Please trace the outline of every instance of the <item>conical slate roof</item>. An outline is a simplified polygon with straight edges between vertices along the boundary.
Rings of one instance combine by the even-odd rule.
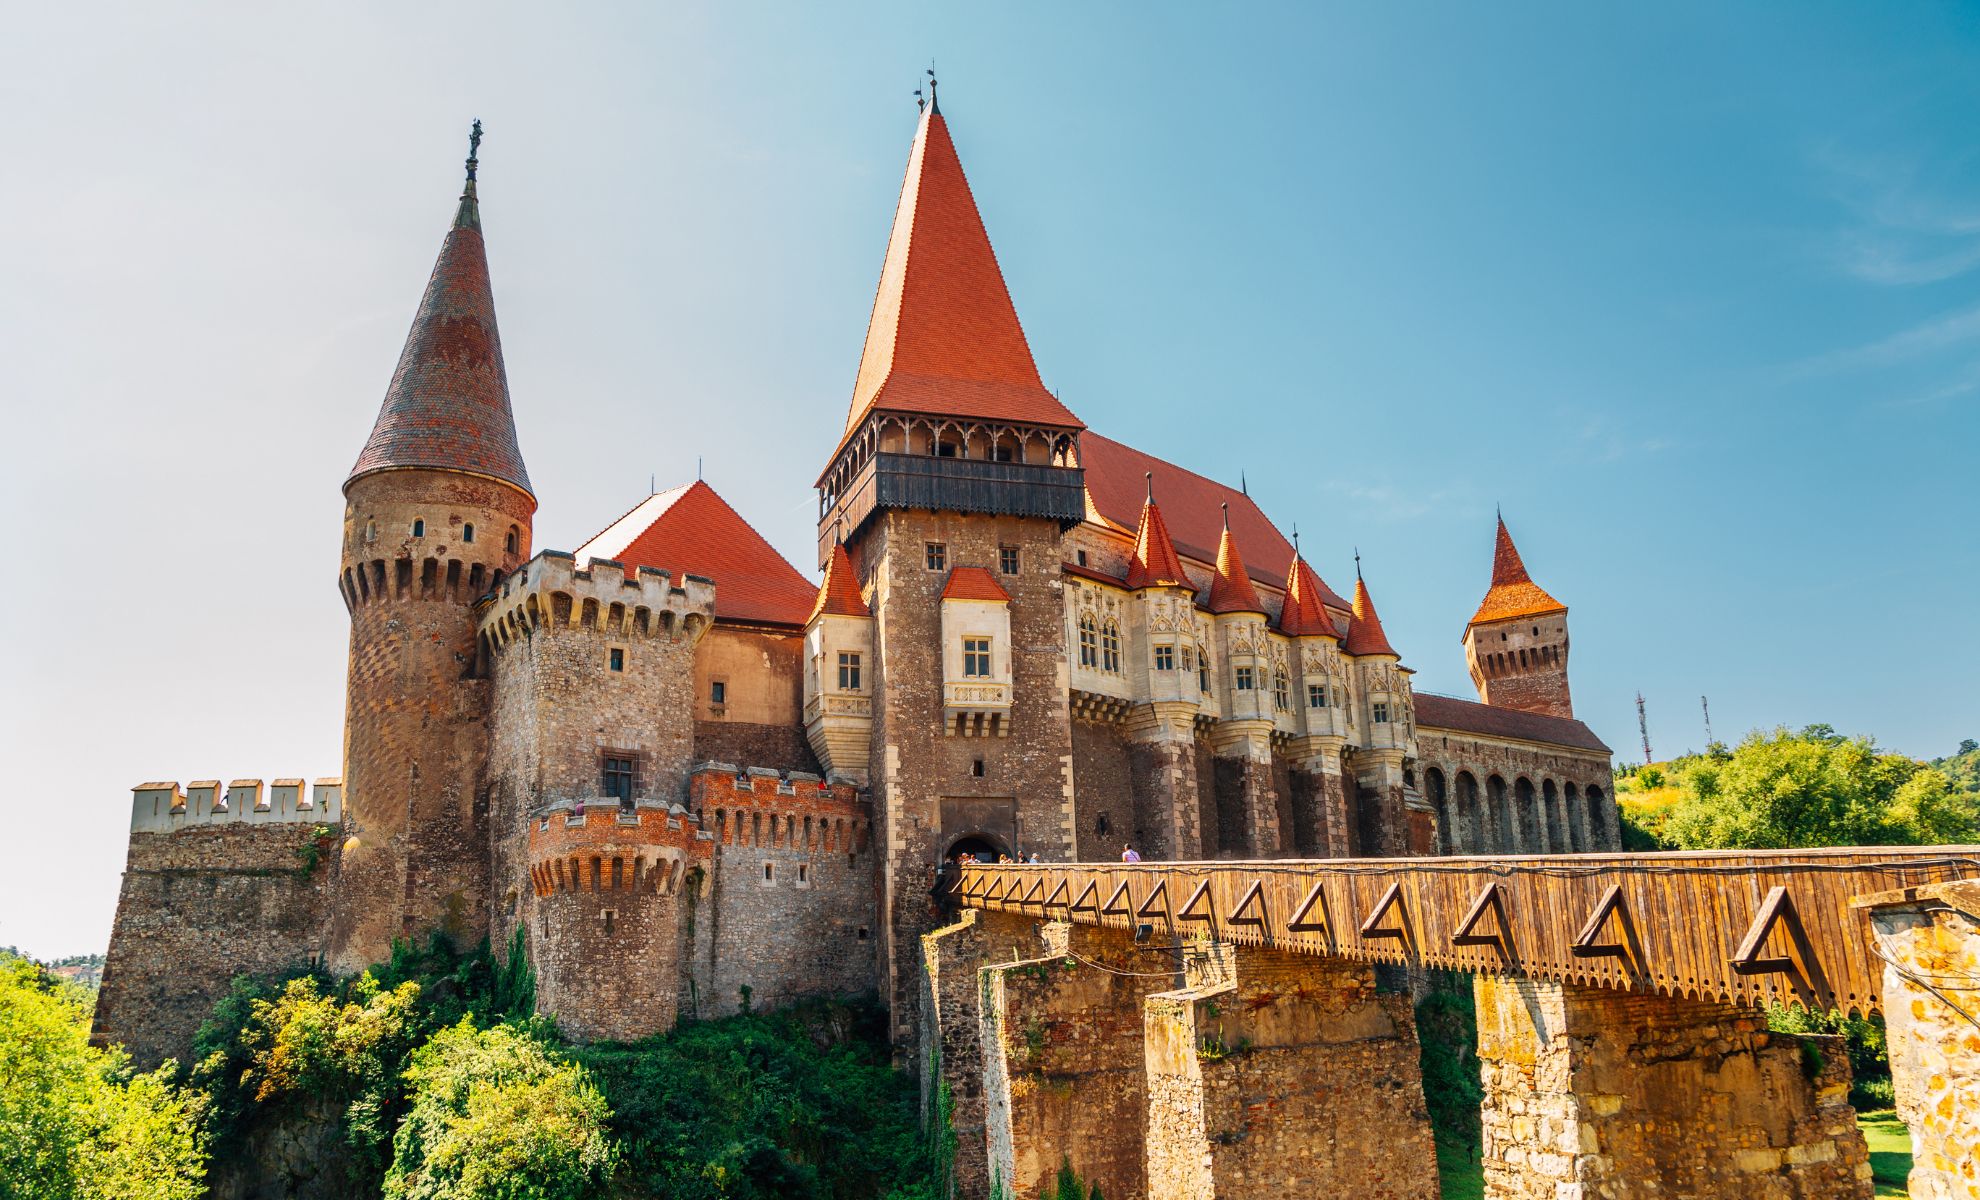
[[[1160,509],[1152,497],[1152,485],[1144,506],[1126,579],[1127,586],[1132,589],[1160,586],[1194,587],[1181,564]]]
[[[1333,594],[1302,556],[1297,556],[1289,571],[1279,625],[1282,633],[1293,637],[1319,635],[1339,638],[1339,634],[1331,616],[1326,611],[1327,604],[1344,608],[1348,605]]]
[[[1491,586],[1469,624],[1512,619],[1568,611],[1565,606],[1532,581],[1502,518],[1497,523],[1493,571]]]
[[[1345,644],[1346,652],[1352,655],[1376,654],[1397,657],[1396,652],[1389,643],[1365,583],[1358,575],[1352,604],[1350,625]]]
[[[832,553],[827,562],[825,577],[821,585],[809,619],[815,619],[821,615],[834,615],[858,617],[870,617],[871,612],[862,595],[857,576],[844,543],[840,541],[835,543]]]
[[[1227,518],[1220,540],[1215,573],[1210,587],[1207,606],[1212,613],[1249,612],[1262,613],[1267,611],[1260,600],[1240,555]]]
[[[846,424],[848,434],[874,409],[1080,428],[1083,424],[1043,386],[943,116],[931,106],[922,116],[914,139]]]
[[[503,481],[533,495],[517,440],[499,338],[476,195],[475,159],[469,158],[469,177],[452,227],[447,234],[375,424],[346,484],[377,471],[405,468],[439,468],[481,475]]]

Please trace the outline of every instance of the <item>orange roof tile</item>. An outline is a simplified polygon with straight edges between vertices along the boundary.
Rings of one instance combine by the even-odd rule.
[[[1210,586],[1206,606],[1211,613],[1250,612],[1263,613],[1267,611],[1260,600],[1240,554],[1234,537],[1227,523],[1221,536],[1216,562],[1216,571]]]
[[[1332,617],[1325,611],[1328,604],[1344,609],[1348,605],[1334,595],[1302,556],[1296,556],[1287,577],[1286,594],[1279,621],[1280,631],[1288,636],[1322,635],[1336,638],[1340,636]]]
[[[909,159],[846,424],[848,435],[873,408],[1082,428],[1078,419],[1043,386],[943,116],[931,109],[921,117]]]
[[[1164,523],[1178,552],[1202,563],[1214,563],[1221,540],[1220,506],[1228,504],[1228,524],[1255,579],[1277,587],[1294,558],[1293,547],[1247,494],[1089,430],[1080,436],[1080,454],[1088,498],[1095,513],[1124,529],[1136,529],[1150,472],[1164,503]]]
[[[620,561],[631,578],[641,565],[667,571],[678,581],[687,573],[714,580],[717,619],[803,626],[816,598],[816,588],[705,482],[697,482],[652,495],[578,548],[574,555],[580,565],[594,558]]]
[[[1611,749],[1580,720],[1491,706],[1458,698],[1419,692],[1414,694],[1414,711],[1419,730],[1445,729],[1539,742],[1607,754]]]
[[[988,570],[981,567],[960,566],[953,568],[942,593],[941,599],[959,599],[1010,602],[1011,597]]]
[[[832,553],[827,562],[826,573],[807,622],[822,614],[858,617],[869,617],[871,612],[862,595],[858,579],[843,541],[835,543]]]
[[[1127,587],[1137,589],[1156,586],[1182,586],[1194,590],[1194,585],[1182,567],[1161,512],[1153,498],[1151,485],[1143,510],[1126,578]]]
[[[1497,524],[1493,571],[1491,586],[1467,627],[1484,622],[1512,619],[1566,611],[1566,606],[1532,582],[1502,517]]]
[[[1377,654],[1397,657],[1396,652],[1387,639],[1371,597],[1362,579],[1358,575],[1352,605],[1352,615],[1344,649],[1353,655]]]

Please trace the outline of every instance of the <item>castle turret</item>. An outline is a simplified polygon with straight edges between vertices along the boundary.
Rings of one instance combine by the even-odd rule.
[[[1409,823],[1404,762],[1414,754],[1414,722],[1412,697],[1406,669],[1400,666],[1398,654],[1388,640],[1368,588],[1358,571],[1345,650],[1354,662],[1356,701],[1355,725],[1359,733],[1354,761],[1361,855],[1401,855],[1409,852]]]
[[[1573,712],[1567,672],[1568,654],[1567,607],[1532,581],[1526,568],[1502,518],[1497,525],[1491,586],[1463,636],[1467,667],[1483,704],[1571,719]]]
[[[465,186],[375,425],[346,483],[340,588],[352,617],[344,753],[346,836],[342,865],[345,899],[331,922],[329,957],[338,969],[355,969],[388,956],[391,940],[437,928],[470,943],[487,932],[487,798],[483,792],[490,685],[477,665],[474,602],[529,557],[535,501],[518,447],[494,310],[476,193],[479,122],[475,124]]]
[[[1256,590],[1231,531],[1227,504],[1216,564],[1206,603],[1212,617],[1217,655],[1222,664],[1223,706],[1211,736],[1220,796],[1235,796],[1242,812],[1219,814],[1221,826],[1236,818],[1246,832],[1245,854],[1253,858],[1275,855],[1282,849],[1272,765],[1272,738],[1277,724],[1276,711],[1289,705],[1289,681],[1275,675],[1272,648],[1267,635],[1268,612]]]
[[[855,570],[843,543],[836,542],[805,632],[804,719],[808,741],[825,770],[863,786],[867,782],[873,703],[869,680],[873,656],[873,616],[862,595]]]
[[[1299,733],[1287,743],[1294,765],[1289,775],[1296,844],[1336,857],[1349,855],[1355,842],[1347,817],[1349,806],[1341,756],[1348,739],[1354,692],[1348,681],[1348,664],[1341,651],[1341,635],[1331,610],[1349,607],[1323,581],[1297,550],[1288,574],[1278,631],[1294,641],[1293,664],[1298,676],[1293,698],[1300,711]]]
[[[1123,725],[1130,738],[1136,848],[1145,858],[1186,860],[1202,857],[1200,801],[1194,758],[1195,727],[1207,696],[1198,667],[1198,654],[1209,650],[1196,644],[1195,586],[1186,573],[1154,494],[1152,471],[1144,474],[1147,490],[1124,583],[1137,594],[1132,628],[1135,640],[1128,657],[1133,671],[1145,684],[1135,690],[1147,699],[1130,707]],[[1085,627],[1078,630],[1082,657],[1090,655],[1091,617],[1082,617]]]

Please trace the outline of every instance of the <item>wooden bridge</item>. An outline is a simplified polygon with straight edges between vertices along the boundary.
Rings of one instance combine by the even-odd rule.
[[[1126,930],[1143,939],[1185,936],[1376,963],[1527,977],[1697,999],[1756,1004],[1779,1002],[1868,1014],[1881,1008],[1881,968],[1864,914],[1850,907],[1855,897],[1980,875],[1980,846],[1508,857],[983,866],[966,867],[953,892],[961,905]]]

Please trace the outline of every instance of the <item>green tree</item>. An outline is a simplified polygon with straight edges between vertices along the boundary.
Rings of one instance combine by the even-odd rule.
[[[202,1194],[205,1155],[190,1102],[169,1081],[177,1066],[170,1063],[150,1074],[133,1074],[123,1053],[89,1046],[87,994],[21,959],[0,960],[0,1195],[27,1200],[190,1200]]]
[[[611,1115],[603,1096],[582,1066],[568,1060],[527,1029],[505,1024],[482,1030],[466,1020],[437,1034],[415,1053],[406,1077],[412,1086],[412,1102],[394,1140],[394,1161],[385,1179],[385,1200],[578,1200],[603,1193],[616,1157],[605,1127]]]
[[[1880,752],[1868,738],[1841,738],[1826,726],[1811,726],[1797,735],[1783,728],[1750,734],[1727,758],[1699,757],[1674,766],[1682,796],[1663,829],[1664,838],[1684,849],[1800,848],[1833,845],[1887,845],[1956,842],[1973,835],[1975,813],[1942,773],[1906,756]]]

